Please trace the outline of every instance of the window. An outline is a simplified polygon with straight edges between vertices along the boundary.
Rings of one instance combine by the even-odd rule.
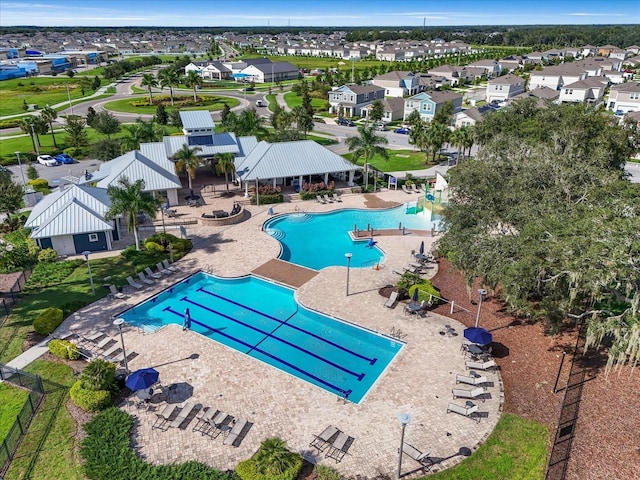
[[[640,98],[640,93],[631,93],[629,98],[631,99],[629,100],[639,100]]]
[[[566,89],[565,92],[565,94],[571,95],[573,94],[573,90],[571,89]]]
[[[98,240],[98,234],[96,233],[90,233],[88,236],[89,242],[97,242]]]

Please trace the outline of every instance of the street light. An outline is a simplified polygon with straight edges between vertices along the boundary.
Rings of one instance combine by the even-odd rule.
[[[26,183],[22,166],[20,158],[20,153],[22,152],[16,151],[15,154],[17,157],[18,162],[22,180],[24,185],[26,186]]]
[[[397,478],[400,479],[401,477],[401,473],[402,459],[404,443],[404,437],[406,425],[410,423],[411,419],[410,415],[406,413],[402,413],[398,415],[398,419],[401,424],[402,428],[401,433],[401,440],[400,445],[398,467]]]
[[[92,274],[89,261],[89,256],[91,252],[89,251],[83,251],[82,253],[85,257],[87,263],[90,283],[92,295],[95,295],[94,282],[93,284]]]
[[[479,298],[479,302],[476,319],[475,323],[475,327],[478,327],[479,320],[482,303],[483,299],[487,295],[487,291],[484,289],[478,289]]]
[[[125,320],[121,318],[116,318],[118,319],[114,320],[113,324],[118,327],[120,335],[123,353],[125,372],[129,373],[128,372],[127,354],[126,356],[126,354],[124,342],[122,330],[122,326],[125,322]]]
[[[70,94],[69,85],[70,84],[66,83],[66,87],[68,96],[68,100],[70,111],[70,115],[74,116],[73,110],[73,106],[71,100]]]
[[[352,257],[352,253],[345,253],[345,256],[347,260],[347,272],[346,291],[346,296],[349,296],[349,286],[350,266],[350,261]]]

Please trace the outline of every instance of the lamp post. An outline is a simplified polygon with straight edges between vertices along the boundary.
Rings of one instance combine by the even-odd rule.
[[[166,236],[165,216],[165,207],[163,206],[161,207],[162,221],[163,232]]]
[[[116,318],[118,319],[114,320],[113,324],[118,327],[120,335],[123,354],[125,372],[129,373],[128,372],[128,365],[127,358],[123,336],[122,329],[122,324],[125,323],[125,320],[121,318]]]
[[[397,478],[400,479],[401,477],[401,472],[402,460],[404,441],[404,437],[406,425],[410,423],[411,418],[409,414],[405,413],[398,414],[398,419],[402,427],[401,434],[401,438],[399,454],[398,467]]]
[[[484,289],[478,289],[479,299],[479,303],[476,317],[475,326],[476,327],[478,327],[479,320],[481,308],[483,300],[487,293],[488,292]]]
[[[66,87],[68,96],[68,100],[70,111],[70,115],[74,115],[73,110],[73,106],[71,100],[70,94],[69,85],[70,84],[66,83]]]
[[[256,206],[259,206],[259,180],[260,179],[256,178]]]
[[[347,260],[347,271],[346,290],[346,296],[349,296],[349,290],[350,270],[350,261],[352,257],[352,253],[345,253],[345,256]]]
[[[31,122],[30,127],[32,134],[33,142],[36,150],[36,154],[39,155],[40,155],[38,142],[38,139],[36,135],[34,127],[34,123],[32,123]]]
[[[90,251],[83,251],[82,253],[85,257],[87,264],[91,289],[92,295],[95,295],[95,290],[93,281],[92,276],[89,260]]]
[[[22,180],[23,181],[23,185],[26,185],[26,183],[20,157],[20,152],[16,150],[15,154],[17,157],[18,162]]]

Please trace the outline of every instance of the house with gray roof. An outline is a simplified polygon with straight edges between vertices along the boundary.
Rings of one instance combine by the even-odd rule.
[[[243,74],[248,75],[251,80],[257,83],[274,82],[297,79],[300,73],[299,68],[288,62],[256,62],[252,63],[251,60],[244,60],[249,65],[240,72]]]
[[[409,95],[413,95],[419,92],[420,85],[417,77],[411,71],[393,71],[387,73],[375,76],[371,82],[372,84],[385,89],[385,97],[403,97]]]
[[[508,74],[506,75],[494,78],[488,81],[486,92],[486,100],[488,103],[497,102],[504,102],[524,92],[525,90],[525,80],[522,78],[512,74]]]
[[[554,102],[558,100],[560,94],[558,90],[553,90],[547,87],[543,87],[527,91],[513,98],[512,101],[516,101],[521,99],[530,98],[535,98],[537,106],[541,107],[545,106],[549,102]]]
[[[609,80],[605,77],[588,77],[582,80],[564,85],[560,91],[559,101],[565,103],[574,102],[587,103],[596,106],[603,102],[605,88],[609,87]]]
[[[404,99],[399,97],[386,97],[381,100],[384,113],[381,122],[388,123],[396,120],[400,120],[403,118],[404,110]],[[365,118],[369,118],[373,105],[372,103],[362,108],[362,114]]]
[[[449,91],[429,91],[420,93],[404,100],[404,112],[403,119],[405,119],[414,111],[418,111],[422,120],[431,121],[435,115],[437,111],[441,109],[447,102],[451,102],[453,106],[453,114],[457,113],[461,109],[463,96],[457,93]]]
[[[385,89],[375,85],[344,85],[329,92],[328,95],[330,106],[329,113],[342,114],[349,117],[360,116],[363,107],[372,103],[377,99],[383,99],[385,96]]]
[[[610,90],[608,102],[608,109],[616,112],[619,111],[623,113],[634,112],[640,112],[640,82],[635,81],[631,81],[623,84],[612,86]]]

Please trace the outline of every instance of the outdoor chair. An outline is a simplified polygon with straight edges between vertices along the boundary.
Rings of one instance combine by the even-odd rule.
[[[320,195],[316,195],[316,201],[320,203],[324,203],[323,204],[327,203]]]
[[[425,467],[429,467],[434,463],[428,458],[429,452],[424,453],[419,450],[411,445],[405,442],[403,443],[402,452]]]
[[[205,432],[213,438],[217,438],[221,433],[228,431],[232,428],[228,426],[234,421],[234,417],[225,413],[221,411],[218,411],[213,418],[210,423],[210,428]]]
[[[459,374],[456,375],[456,383],[462,383],[472,385],[479,385],[484,384],[488,381],[486,376],[474,375],[475,372],[470,372],[470,376]]]
[[[333,193],[332,196],[333,200],[337,202],[342,202],[341,198],[335,193]]]
[[[308,446],[315,448],[320,452],[321,452],[336,439],[339,433],[342,433],[334,426],[327,426],[320,435],[316,436],[314,434],[314,440]]]
[[[329,203],[333,203],[333,199],[331,198],[326,194],[324,194],[322,198],[326,201],[325,202]]]
[[[458,389],[454,388],[452,391],[453,399],[460,398],[471,399],[475,399],[479,397],[485,393],[485,389],[482,387],[477,387],[470,390],[462,389]],[[485,401],[484,396],[479,399],[483,402]]]
[[[120,292],[116,289],[115,285],[109,285],[109,288],[110,294],[113,298],[122,299],[126,298],[126,295]]]
[[[347,453],[354,440],[354,437],[349,436],[342,432],[340,432],[336,438],[332,443],[325,457],[334,459],[338,463],[342,460]]]
[[[113,355],[122,350],[122,348],[120,344],[119,343],[115,343],[114,345],[105,350],[103,350],[99,353],[104,357],[110,359]]]
[[[414,193],[420,193],[420,191],[416,186],[415,184],[411,184],[410,187],[410,191]]]
[[[195,407],[195,405],[189,402],[184,405],[176,418],[171,422],[170,427],[179,428],[182,424],[188,417],[189,415]]]
[[[162,263],[167,270],[174,272],[178,272],[179,270],[178,268],[171,265],[168,260],[166,260],[166,259],[162,261]]]
[[[145,284],[149,285],[153,285],[154,283],[154,281],[146,277],[143,272],[139,272],[138,275],[139,279]]]
[[[384,303],[384,306],[389,308],[393,308],[397,300],[398,294],[398,292],[397,291],[393,291],[390,296],[388,300]]]
[[[243,419],[237,419],[231,430],[226,437],[223,443],[225,445],[230,445],[234,447],[238,447],[242,441],[243,437],[242,435],[249,422]]]
[[[486,370],[493,368],[497,366],[495,361],[492,359],[484,361],[478,362],[480,361],[465,361],[465,365],[467,369],[471,369]]]
[[[165,431],[168,429],[168,423],[170,418],[176,409],[178,405],[172,404],[165,407],[162,412],[158,413],[156,411],[156,419],[153,425],[152,424],[152,429],[159,429]]]
[[[199,431],[203,436],[210,427],[211,427],[211,423],[215,415],[219,413],[219,410],[208,407],[202,409],[197,413],[195,417],[197,421],[191,431]]]
[[[120,352],[119,354],[112,358],[113,362],[117,365],[122,365],[124,362],[124,352]],[[136,352],[130,351],[125,352],[127,353],[126,357],[128,362],[130,361],[138,355]]]
[[[136,289],[142,289],[144,286],[142,284],[135,282],[131,276],[128,276],[126,279],[127,283],[131,286]]]
[[[411,190],[410,192],[405,184],[403,184],[402,187],[401,187],[404,192],[408,194],[411,194]]]
[[[148,267],[147,266],[144,270],[144,271],[147,276],[147,277],[151,277],[157,279],[163,278],[161,274],[152,272],[152,270]]]
[[[156,265],[156,267],[159,273],[166,275],[173,275],[174,272],[171,271],[166,268],[161,264],[163,263],[158,262]]]
[[[464,406],[453,403],[449,403],[447,409],[446,413],[453,412],[467,417],[472,418],[478,422],[480,422],[480,418],[477,414],[478,409],[478,405],[472,402],[468,401]]]

